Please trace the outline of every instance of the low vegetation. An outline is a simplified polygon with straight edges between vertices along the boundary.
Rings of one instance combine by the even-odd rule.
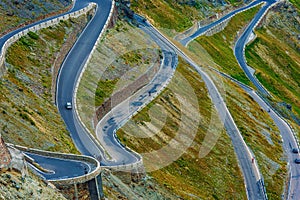
[[[289,0],[297,9],[298,14],[300,14],[300,2],[296,0]]]
[[[113,94],[133,82],[159,61],[161,53],[156,44],[147,35],[137,28],[121,20],[117,22],[114,28],[107,31],[104,37],[97,47],[95,52],[94,52],[86,70],[83,74],[78,91],[77,98],[80,116],[81,118],[93,134],[94,132],[94,128],[91,122],[95,113],[95,108],[99,106]]]
[[[299,37],[300,32],[299,30],[300,24],[295,15],[286,11],[292,10],[292,6],[287,3],[281,3],[269,14],[267,20],[263,26],[256,31],[257,38],[250,44],[246,47],[246,56],[248,64],[256,70],[256,76],[260,81],[271,93],[274,97],[273,104],[284,116],[290,119],[294,119],[300,125],[300,78],[299,66],[300,68]],[[291,106],[290,110],[286,109],[287,104]]]
[[[13,29],[17,27],[22,24],[42,18],[52,13],[55,13],[67,9],[71,4],[71,0],[56,0],[48,1],[46,4],[45,1],[39,0],[35,0],[34,2],[18,1],[0,1],[0,35],[9,29]]]
[[[209,130],[210,121],[217,125],[219,117],[211,119],[212,113],[216,112],[214,109],[204,84],[199,75],[187,64],[180,59],[178,67],[174,77],[167,88],[158,97],[135,116],[123,127],[117,131],[118,136],[124,144],[142,154],[146,165],[146,169],[151,170],[151,165],[158,165],[159,159],[168,159],[178,152],[173,150],[173,153],[165,155],[160,154],[157,159],[148,160],[147,153],[158,151],[172,144],[174,137],[181,147],[185,145],[185,140],[178,139],[178,134],[181,134],[181,138],[189,139],[193,141],[182,154],[178,159],[174,159],[170,164],[160,169],[149,173],[160,185],[175,194],[180,196],[185,199],[196,199],[200,198],[211,199],[246,199],[246,195],[243,180],[231,142],[224,129]],[[205,136],[210,134],[220,138],[213,147],[203,143]],[[200,159],[199,155],[199,151],[201,147],[207,145],[212,148],[209,154]],[[189,108],[187,111],[182,109],[181,99],[184,95],[184,101]],[[185,86],[188,82],[196,96],[196,102],[192,97],[192,92],[190,88]],[[199,113],[201,119],[198,123],[196,119]],[[139,133],[146,137],[140,137],[133,133]],[[177,89],[182,92],[178,94]],[[133,131],[137,129],[141,131]],[[194,136],[191,134],[195,132]]]
[[[238,14],[232,18],[224,30],[211,36],[202,36],[198,38],[190,44],[192,46],[188,48],[193,51],[195,47],[192,47],[200,44],[207,52],[211,57],[215,63],[219,66],[219,70],[220,70],[230,75],[240,81],[248,85],[251,85],[250,80],[246,76],[241,68],[237,62],[233,52],[234,44],[238,36],[238,32],[247,25],[254,16],[258,10],[259,6]],[[196,50],[193,52],[197,54]],[[194,44],[197,42],[199,44]]]
[[[172,35],[185,30],[193,25],[193,22],[198,21],[204,18],[212,15],[216,12],[220,12],[218,11],[227,8],[222,6],[221,2],[208,0],[201,1],[196,1],[174,0],[176,1],[168,0],[157,1],[139,0],[131,0],[131,8],[136,12],[143,15],[155,25],[155,26],[165,30],[168,33]],[[228,3],[238,5],[242,3],[242,1],[235,0],[231,0],[226,2]]]
[[[287,173],[287,165],[283,151],[280,133],[276,125],[266,111],[261,108],[246,92],[237,85],[219,75],[214,72],[210,72],[210,73],[218,87],[226,91],[226,104],[246,143],[250,148],[254,154],[264,179],[268,197],[270,199],[280,199],[284,191],[285,184]]]
[[[59,24],[39,31],[35,33],[31,32],[13,44],[8,50],[6,56],[6,64],[7,72],[0,78],[0,111],[1,115],[0,122],[1,132],[2,136],[6,142],[52,151],[56,151],[78,153],[66,128],[64,123],[60,117],[56,107],[53,103],[53,98],[51,90],[52,83],[52,79],[57,76],[53,64],[56,59],[62,55],[66,55],[69,50],[61,51],[62,47],[67,44],[70,38],[75,39],[77,34],[81,31],[87,21],[86,16],[73,20],[61,22]]]
[[[118,79],[115,79],[111,80],[100,80],[98,83],[98,85],[95,94],[95,106],[97,107],[101,105],[104,101],[105,100],[109,98],[112,94],[115,89],[116,84],[118,81]]]

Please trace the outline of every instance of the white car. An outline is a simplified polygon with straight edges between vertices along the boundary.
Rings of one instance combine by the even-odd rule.
[[[66,105],[66,109],[72,109],[72,103],[71,102],[67,102]]]

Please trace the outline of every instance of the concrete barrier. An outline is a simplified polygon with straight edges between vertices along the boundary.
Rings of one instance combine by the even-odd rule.
[[[96,4],[95,3],[91,3],[86,7],[84,8],[79,10],[53,19],[49,19],[49,20],[33,26],[19,32],[14,35],[7,40],[4,44],[1,50],[0,57],[0,72],[2,72],[2,75],[5,71],[5,65],[4,67],[5,59],[6,52],[8,48],[8,47],[22,37],[29,33],[30,31],[34,32],[44,28],[58,24],[61,20],[67,20],[71,18],[76,18],[82,15],[82,14],[86,14],[89,11],[94,8]]]
[[[210,36],[221,31],[226,27],[228,23],[231,19],[232,18],[236,15],[242,12],[244,12],[250,9],[259,5],[264,4],[262,1],[261,3],[251,6],[245,9],[241,10],[238,12],[234,14],[227,19],[214,26],[200,34],[197,36],[199,37],[203,35]],[[188,41],[185,45],[185,46],[189,46],[187,45],[193,40]]]
[[[89,156],[72,154],[53,152],[47,151],[30,148],[18,145],[10,144],[6,144],[9,146],[17,149],[21,151],[26,152],[32,153],[48,157],[52,157],[62,159],[67,159],[72,160],[81,161],[93,164],[96,168],[89,173],[81,176],[70,178],[61,179],[53,180],[49,180],[49,182],[53,182],[53,183],[61,185],[68,184],[83,183],[88,181],[94,178],[100,174],[101,173],[101,169],[99,161]]]
[[[156,98],[167,86],[170,82],[175,72],[176,68],[176,66],[172,71],[169,78],[164,82],[157,92],[150,96],[152,97],[147,100],[147,101],[134,112],[129,116],[121,122],[119,124],[113,132],[113,135],[116,141],[126,150],[130,152],[135,155],[138,159],[138,161],[134,163],[121,165],[115,166],[106,166],[102,167],[105,168],[117,171],[129,171],[141,168],[143,167],[143,159],[141,155],[133,150],[122,144],[118,137],[117,138],[116,131],[119,129],[129,120]],[[164,63],[164,56],[163,59],[161,61],[160,68],[162,68]],[[178,59],[178,58],[176,58],[175,63],[175,67],[176,65],[177,67]]]
[[[77,104],[77,95],[79,84],[85,71],[92,56],[103,35],[107,28],[112,17],[115,6],[115,2],[116,1],[112,0],[112,4],[110,12],[106,22],[95,43],[93,48],[88,57],[82,69],[82,70],[77,79],[77,82],[74,91],[74,98],[73,102],[75,110],[75,116],[78,121],[79,121],[81,126],[85,129],[88,134],[88,138],[89,136],[96,144],[100,149],[101,147],[102,152],[105,152],[105,150],[101,145],[97,139],[90,133],[90,131],[83,122],[79,114]]]

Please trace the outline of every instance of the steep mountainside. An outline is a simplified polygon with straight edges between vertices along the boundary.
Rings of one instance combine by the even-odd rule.
[[[286,117],[294,120],[300,125],[300,62],[300,16],[295,7],[287,1],[282,1],[271,10],[261,25],[256,31],[257,37],[252,43],[247,46],[246,53],[247,62],[256,70],[256,76],[263,84],[274,96],[276,101],[271,103]]]
[[[181,156],[168,166],[150,173],[139,183],[126,183],[119,177],[105,171],[103,175],[104,190],[108,199],[200,199],[246,199],[246,193],[241,173],[230,141],[224,129],[209,129],[210,119],[214,123],[218,122],[218,117],[211,119],[215,111],[208,96],[203,82],[197,73],[181,60],[172,84],[174,88],[181,88],[186,97],[190,98],[190,91],[181,84],[182,76],[193,88],[199,102],[190,105],[188,114],[180,110],[180,103],[172,89],[167,89],[119,131],[118,135],[123,143],[142,153],[158,150],[173,140],[180,126],[184,126],[186,135],[183,139],[190,136],[192,130],[198,130],[192,143]],[[0,80],[0,130],[3,138],[8,142],[48,150],[78,153],[53,103],[53,85],[60,62],[88,20],[84,17],[77,20],[62,22],[57,26],[23,37],[10,48],[7,57],[7,72]],[[299,23],[299,1],[291,0],[297,8],[285,1],[279,4],[269,12],[265,20],[256,32],[257,38],[247,48],[246,54],[248,63],[255,68],[257,76],[276,98],[275,103],[285,116],[295,120],[300,117],[299,48],[300,32]],[[279,199],[285,185],[286,172],[285,161],[278,131],[266,113],[246,94],[234,84],[213,73],[210,74],[216,82],[225,81],[217,86],[226,88],[226,102],[247,143],[253,150],[258,160],[260,169],[265,177],[266,187],[270,199]],[[198,0],[131,0],[131,6],[133,10],[147,17],[150,21],[172,37],[190,27],[196,22],[223,11],[227,12],[234,6],[242,5],[244,1],[226,0]],[[200,60],[199,64],[218,68],[244,82],[250,84],[232,58],[223,52],[230,52],[237,35],[236,31],[241,30],[254,14],[255,8],[237,18],[232,20],[228,28],[212,37],[201,37],[190,48],[190,54],[200,58],[196,51],[200,49],[209,61]],[[0,32],[50,12],[66,8],[70,4],[70,0],[48,1],[2,1],[0,3]],[[64,199],[61,195],[34,177],[23,178],[16,172],[0,173],[0,199],[26,199],[33,197],[48,199]],[[110,73],[117,66],[122,68],[120,61],[135,65],[149,62],[149,57],[159,57],[159,51],[145,49],[141,51],[136,51],[132,54],[126,54],[109,68]],[[103,94],[109,94],[116,84],[104,78],[94,85],[96,91],[86,91],[99,98],[92,99],[92,105],[99,105],[103,99]],[[220,138],[207,156],[199,159],[199,150],[206,135]],[[158,134],[147,138],[137,138],[129,133],[137,126],[144,133],[151,136],[158,130]],[[126,32],[132,25],[122,24],[107,32]],[[185,124],[181,124],[181,118],[185,113],[190,120]],[[193,117],[201,113],[201,121],[198,126]],[[213,54],[216,50],[220,54]],[[101,42],[107,42],[104,38]],[[101,87],[105,83],[107,87]]]
[[[64,123],[60,117],[53,100],[55,96],[54,91],[57,73],[64,57],[87,21],[87,17],[83,16],[80,18],[62,22],[55,26],[41,30],[36,33],[31,32],[26,36],[23,37],[15,43],[8,49],[6,57],[6,72],[0,79],[0,123],[2,136],[6,142],[47,150],[78,153],[67,130]]]
[[[225,1],[221,0],[174,0],[164,0],[160,1],[156,0],[131,0],[131,8],[137,13],[145,16],[152,23],[161,29],[164,29],[165,32],[172,35],[185,30],[189,28],[196,22],[202,19],[212,16],[217,13],[231,9],[233,5],[237,6],[243,3],[243,1],[237,0],[229,0]]]
[[[14,28],[23,23],[43,17],[44,17],[50,13],[54,13],[65,9],[71,5],[71,0],[55,0],[51,1],[39,0],[32,1],[24,0],[0,0],[0,34],[8,29]]]
[[[43,199],[60,200],[67,199],[61,194],[60,194],[58,190],[52,185],[47,185],[47,183],[41,181],[39,177],[32,175],[22,177],[18,172],[12,171],[8,171],[0,174],[0,200],[15,199]]]

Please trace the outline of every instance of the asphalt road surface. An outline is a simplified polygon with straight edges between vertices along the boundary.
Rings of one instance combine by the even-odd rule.
[[[57,106],[62,117],[65,122],[73,140],[77,148],[82,154],[92,156],[97,156],[103,154],[101,147],[92,139],[77,117],[74,109],[69,110],[65,108],[66,102],[72,102],[76,84],[79,76],[86,61],[108,18],[109,14],[112,4],[111,0],[100,0],[96,1],[85,1],[88,2],[95,2],[98,6],[95,14],[82,33],[65,59],[64,63],[62,64],[61,69],[59,73],[57,85],[56,102]],[[82,1],[76,1],[77,3]]]
[[[41,167],[50,171],[49,173],[43,172],[35,168],[35,170],[43,176],[48,180],[57,180],[67,178],[71,178],[75,177],[82,176],[89,173],[94,170],[95,170],[96,166],[86,162],[78,161],[67,159],[62,159],[51,157],[43,156],[36,154],[26,152],[25,154],[31,158],[37,163],[39,163]],[[33,168],[35,167],[31,165]]]
[[[240,167],[243,174],[247,192],[248,199],[258,200],[259,199],[265,199],[265,191],[262,179],[259,172],[256,161],[252,161],[253,156],[248,147],[245,143],[231,115],[228,110],[224,101],[221,95],[216,87],[213,82],[206,73],[202,71],[200,67],[195,63],[183,52],[179,49],[172,43],[168,40],[155,29],[149,30],[153,31],[157,38],[160,38],[160,40],[164,40],[167,45],[172,48],[184,59],[192,66],[193,66],[203,79],[211,97],[211,98],[230,137],[239,162]]]
[[[57,87],[57,93],[56,100],[57,106],[66,124],[68,129],[71,133],[72,138],[77,147],[83,154],[91,156],[101,154],[101,149],[89,136],[89,135],[81,125],[74,113],[74,110],[68,110],[64,108],[67,101],[72,101],[73,97],[74,89],[79,74],[82,69],[82,67],[86,60],[107,20],[112,4],[111,0],[99,0],[95,1],[83,0],[77,0],[70,11],[66,13],[48,18],[31,24],[11,32],[0,38],[0,48],[2,48],[6,40],[18,33],[26,29],[35,25],[84,8],[91,2],[96,2],[98,6],[94,17],[89,23],[72,49],[69,53],[62,66],[59,76]],[[76,175],[82,175],[83,169],[89,164],[67,159],[63,160],[51,157],[46,157],[34,154],[30,154],[40,165],[55,171],[55,173],[41,174],[48,179],[56,179],[66,177],[71,177]]]
[[[150,29],[153,28],[140,20],[140,28],[145,32],[161,47],[163,55],[163,61],[158,71],[151,81],[145,86],[135,93],[130,97],[115,107],[107,114],[101,119],[96,128],[96,132],[97,138],[105,149],[107,154],[113,159],[101,162],[101,164],[108,165],[119,165],[133,163],[137,161],[137,156],[122,146],[116,137],[115,133],[116,129],[120,128],[124,123],[128,121],[135,112],[140,109],[141,106],[146,104],[150,102],[154,97],[163,87],[165,82],[172,76],[175,71],[177,63],[177,55],[172,48],[171,48],[162,40],[156,37]]]
[[[261,18],[269,7],[277,1],[274,0],[267,0],[265,4],[258,12],[253,19],[239,38],[235,45],[234,52],[234,53],[239,64],[242,68],[245,73],[250,80],[255,86],[258,90],[261,93],[266,96],[269,96],[269,93],[251,73],[247,65],[244,55],[244,48],[252,32],[256,25],[261,19]]]
[[[180,41],[181,44],[185,46],[187,46],[189,42],[190,42],[204,33],[213,27],[229,19],[235,15],[236,14],[245,10],[249,9],[249,8],[257,5],[263,1],[260,0],[256,0],[245,6],[235,10],[231,12],[217,20],[213,22],[198,29],[196,32],[189,36],[181,40]]]
[[[88,25],[66,58],[60,72],[57,88],[57,105],[62,116],[67,126],[78,149],[85,155],[103,155],[102,149],[89,135],[82,126],[75,115],[74,110],[69,110],[65,109],[66,102],[72,102],[75,85],[82,68],[98,37],[105,23],[109,13],[111,5],[111,0],[99,1],[94,1],[98,4],[98,8],[94,17]],[[118,105],[114,110],[113,115],[107,115],[100,123],[98,130],[101,143],[113,158],[113,163],[117,165],[136,161],[138,158],[121,146],[114,136],[114,130],[120,126],[140,105],[146,102],[146,98],[141,98],[154,91],[171,75],[164,72],[170,73],[176,66],[172,66],[172,62],[166,62],[167,66],[160,69],[166,68],[171,71],[160,71],[150,84],[131,97],[128,102],[122,102],[128,107],[118,109]],[[247,194],[249,199],[264,199],[263,188],[257,168],[256,163],[252,161],[252,156],[248,148],[244,143],[225,104],[213,83],[207,75],[186,56],[179,50],[182,57],[186,59],[202,76],[207,86],[219,113],[231,138],[244,175],[247,189]],[[270,0],[266,4],[255,17],[244,33],[237,42],[235,50],[235,54],[240,64],[247,75],[257,88],[263,95],[268,93],[249,72],[243,54],[243,48],[253,28],[265,11],[274,1]],[[290,198],[296,199],[300,198],[296,191],[299,185],[299,168],[293,161],[299,154],[289,154],[292,177],[292,182],[290,191]],[[175,46],[168,41],[153,29],[148,32],[154,36],[164,51],[164,55],[165,59],[173,60],[177,58],[171,47],[177,50]],[[32,154],[31,156],[37,161],[44,163],[45,167],[54,170],[59,177],[69,176],[70,170],[63,170],[59,173],[56,166],[61,166],[61,162],[69,162],[62,160],[47,162],[47,158]],[[290,149],[296,145],[290,134],[283,134],[288,132],[288,129],[284,123],[279,127],[283,135],[285,149]],[[73,162],[74,170],[73,174],[80,174],[85,173],[85,169],[89,167],[87,163]],[[0,46],[10,37],[23,29],[34,25],[41,22],[38,22],[12,32],[0,38]],[[238,12],[261,2],[262,1],[255,1],[245,7],[231,13],[218,20],[217,24]],[[87,5],[91,1],[77,1],[70,12],[78,10]],[[211,24],[205,28],[204,27],[182,43],[186,44],[201,32],[216,25]],[[103,164],[108,165],[112,164],[112,161],[104,160]],[[281,119],[277,119],[276,124],[280,124]],[[273,111],[270,111],[271,116]]]

